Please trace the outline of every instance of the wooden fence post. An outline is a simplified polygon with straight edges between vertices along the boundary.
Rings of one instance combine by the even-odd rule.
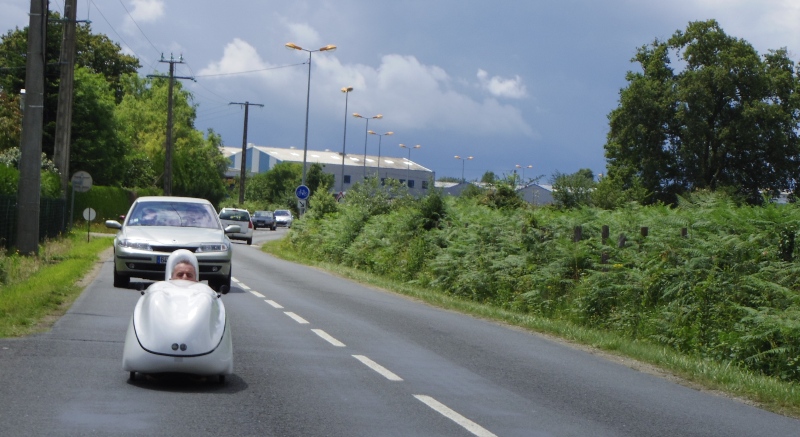
[[[576,226],[574,229],[573,242],[577,242],[581,241],[582,237],[582,230],[581,226]]]
[[[618,247],[620,248],[624,248],[626,244],[626,237],[624,233],[620,233],[618,241]]]
[[[609,227],[608,225],[604,225],[603,224],[601,233],[602,237],[602,244],[606,244],[607,241],[609,237]]]

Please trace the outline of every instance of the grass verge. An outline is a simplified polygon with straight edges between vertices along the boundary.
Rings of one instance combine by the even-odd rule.
[[[800,418],[800,386],[746,371],[726,364],[691,356],[683,355],[662,346],[628,339],[610,332],[595,330],[564,321],[545,318],[530,314],[517,313],[404,283],[390,280],[354,269],[335,264],[312,261],[291,250],[287,250],[281,239],[264,243],[261,250],[286,260],[320,268],[349,279],[414,298],[434,306],[517,327],[545,335],[574,347],[589,351],[637,370],[657,375],[686,386],[728,397],[786,416]]]
[[[79,282],[97,263],[100,253],[111,246],[111,240],[107,238],[91,238],[87,241],[86,233],[74,232],[65,237],[48,241],[41,245],[38,256],[27,257],[12,253],[0,256],[0,271],[4,272],[3,282],[0,286],[0,337],[17,337],[45,331],[58,316],[63,315],[75,299],[79,296],[83,289]]]

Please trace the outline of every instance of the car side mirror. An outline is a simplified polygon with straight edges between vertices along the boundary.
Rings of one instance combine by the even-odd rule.
[[[109,228],[117,229],[121,229],[122,227],[122,225],[118,222],[115,220],[106,220],[105,222],[105,226]]]

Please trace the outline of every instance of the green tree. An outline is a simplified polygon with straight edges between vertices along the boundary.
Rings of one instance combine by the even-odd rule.
[[[0,90],[0,151],[6,150],[15,147],[19,147],[21,138],[22,113],[20,109],[20,103],[19,96],[13,96]]]
[[[761,202],[761,190],[776,191],[791,188],[797,178],[800,159],[800,142],[797,135],[800,118],[799,78],[786,49],[775,50],[762,57],[746,41],[726,35],[715,20],[690,23],[685,31],[679,31],[666,41],[656,41],[639,49],[632,61],[640,64],[641,72],[627,73],[628,86],[620,92],[620,106],[609,114],[610,129],[605,147],[609,175],[622,183],[623,189],[631,189],[637,177],[642,187],[653,195],[648,200],[674,203],[678,195],[688,190],[732,188],[753,202]],[[675,73],[671,56],[675,56],[684,69]]]
[[[494,184],[497,179],[495,173],[491,171],[486,171],[481,178],[480,182],[490,184]]]
[[[572,174],[565,174],[558,172],[554,173],[551,181],[553,188],[553,198],[557,206],[568,208],[572,208],[591,205],[591,194],[595,186],[594,176],[591,170],[587,169],[582,169]]]
[[[302,178],[302,164],[289,162],[280,162],[268,171],[249,177],[245,189],[245,196],[248,201],[264,201],[271,204],[275,204],[286,205],[294,196],[294,190],[300,185]],[[317,190],[312,190],[313,194]]]
[[[76,67],[86,67],[90,72],[102,75],[109,84],[117,101],[122,97],[120,81],[123,75],[136,72],[140,66],[137,58],[122,53],[121,47],[104,35],[92,34],[90,24],[79,24],[76,28]],[[57,110],[58,89],[60,76],[59,61],[63,29],[63,22],[58,12],[51,12],[46,31],[45,68],[45,88],[43,121],[44,125],[42,148],[48,156],[53,156],[55,122]],[[0,89],[12,96],[16,97],[25,86],[25,80],[27,44],[27,28],[8,30],[5,35],[0,36]]]
[[[306,185],[312,193],[319,191],[324,191],[327,193],[329,189],[333,186],[335,178],[333,174],[328,174],[323,172],[323,166],[318,163],[313,163],[308,170],[306,178]]]
[[[90,72],[86,67],[77,67],[75,73],[75,92],[73,108],[72,138],[70,150],[70,169],[75,171],[82,170],[91,174],[96,184],[106,186],[120,185],[122,180],[119,175],[125,171],[125,158],[126,152],[123,142],[119,140],[114,113],[116,108],[114,95],[108,83],[102,75]]]

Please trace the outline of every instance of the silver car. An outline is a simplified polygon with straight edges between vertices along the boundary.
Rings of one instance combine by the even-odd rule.
[[[114,287],[124,287],[129,285],[131,277],[158,280],[164,280],[167,257],[176,249],[188,249],[196,255],[199,266],[199,280],[208,280],[209,286],[218,291],[224,286],[229,288],[231,281],[232,244],[227,235],[241,231],[238,226],[223,227],[212,204],[205,199],[163,196],[152,196],[138,198],[131,207],[122,224],[115,220],[106,220],[105,226],[119,230],[114,240]]]
[[[254,225],[248,211],[244,209],[230,208],[224,208],[220,210],[219,218],[223,225],[224,226],[233,225],[237,225],[240,227],[240,231],[235,233],[229,234],[229,238],[237,240],[244,240],[248,246],[252,244]]]
[[[290,229],[293,219],[292,213],[288,210],[275,210],[274,213],[276,224],[278,226],[285,226]]]

